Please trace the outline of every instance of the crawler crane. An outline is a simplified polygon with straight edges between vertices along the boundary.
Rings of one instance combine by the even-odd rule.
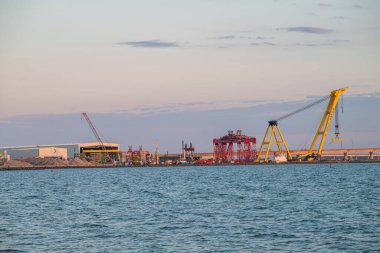
[[[329,95],[318,100],[312,103],[293,112],[283,116],[275,120],[272,120],[267,123],[269,123],[265,134],[257,157],[256,162],[260,162],[260,158],[264,151],[264,162],[268,162],[268,158],[271,146],[275,143],[280,153],[285,151],[289,160],[293,159],[283,135],[280,129],[278,122],[285,119],[290,117],[296,114],[312,107],[329,99],[329,102],[323,116],[307,154],[304,155],[297,158],[297,160],[313,160],[315,157],[319,157],[321,155],[324,144],[332,118],[340,97],[349,87],[347,87],[337,90],[331,91]],[[338,136],[340,135],[339,130],[338,115],[336,111],[335,120],[335,133],[336,137],[331,139],[334,141],[341,141],[344,140]],[[314,148],[318,140],[320,140],[318,148],[315,153]]]
[[[82,113],[82,116],[87,122],[94,135],[98,142],[101,148],[103,153],[105,153],[106,157],[106,160],[109,162],[113,162],[113,160],[110,155],[107,151],[107,150],[97,131],[94,125],[87,114],[88,113],[84,113],[86,112]]]

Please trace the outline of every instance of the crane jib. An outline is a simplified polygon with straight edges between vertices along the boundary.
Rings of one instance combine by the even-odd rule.
[[[286,151],[289,160],[293,159],[279,126],[277,121],[283,120],[312,107],[329,99],[329,102],[327,106],[319,126],[316,132],[308,153],[304,156],[296,158],[299,159],[314,159],[320,156],[331,121],[335,110],[335,132],[336,138],[333,138],[333,141],[342,141],[343,139],[339,137],[339,117],[338,113],[335,109],[338,103],[340,96],[350,87],[346,87],[341,89],[335,90],[330,92],[330,95],[324,97],[293,112],[287,114],[275,120],[272,120],[267,123],[269,123],[265,134],[257,157],[256,162],[260,162],[261,155],[264,151],[265,156],[264,158],[264,162],[268,162],[268,155],[272,144],[277,145],[279,152]],[[320,138],[318,149],[314,152],[314,147],[319,138]]]

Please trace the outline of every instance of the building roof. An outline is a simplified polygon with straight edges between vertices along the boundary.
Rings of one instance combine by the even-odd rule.
[[[82,143],[78,143],[60,144],[40,145],[21,146],[16,146],[0,147],[0,149],[23,149],[38,148],[53,147],[68,146],[72,146],[87,147],[100,146],[100,143],[98,142],[84,142]],[[107,146],[119,147],[120,145],[116,143],[103,142],[104,145]]]

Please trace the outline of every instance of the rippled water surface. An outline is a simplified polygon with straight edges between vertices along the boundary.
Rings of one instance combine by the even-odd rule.
[[[317,251],[326,252],[349,251],[356,252],[380,250],[380,164],[337,164],[331,168],[327,165],[303,165],[153,168],[41,170],[37,171],[0,171],[0,251],[21,252],[61,251],[66,252],[208,252]]]

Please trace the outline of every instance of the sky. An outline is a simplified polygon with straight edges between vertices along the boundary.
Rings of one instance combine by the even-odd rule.
[[[252,119],[257,118],[257,108],[269,115],[262,118],[263,127],[254,131],[261,134],[270,115],[287,113],[288,106],[310,101],[314,98],[327,95],[331,90],[348,86],[347,101],[364,100],[361,104],[366,120],[376,126],[379,116],[370,114],[368,110],[379,104],[380,82],[380,2],[375,0],[309,1],[251,0],[206,0],[72,1],[40,1],[0,0],[0,128],[0,146],[44,141],[46,145],[55,141],[82,141],[84,136],[92,141],[91,136],[72,133],[68,137],[44,136],[37,128],[44,129],[46,133],[65,132],[67,119],[76,130],[80,112],[88,112],[103,126],[106,122],[105,133],[111,125],[116,129],[107,135],[124,145],[144,143],[148,146],[160,139],[167,139],[166,148],[174,151],[182,138],[198,140],[200,149],[206,150],[210,148],[202,138],[211,139],[226,132],[229,128],[247,130],[256,123],[242,120],[248,111]],[[183,121],[196,128],[196,122],[188,122],[184,117],[212,120],[218,114],[232,116],[218,121],[219,127],[207,130],[207,137],[201,128],[186,133]],[[363,122],[353,121],[361,135],[355,143],[359,145],[373,145],[373,135],[379,130],[360,127]],[[49,132],[50,119],[62,122]],[[134,124],[133,135],[125,135],[129,129]],[[156,136],[146,135],[144,131],[154,132]],[[173,134],[177,137],[169,142],[169,134]],[[301,145],[301,141],[294,141],[294,145]],[[165,119],[172,123],[166,127]],[[116,126],[120,122],[126,127]],[[302,116],[298,120],[302,124]],[[150,127],[158,127],[154,131]]]

